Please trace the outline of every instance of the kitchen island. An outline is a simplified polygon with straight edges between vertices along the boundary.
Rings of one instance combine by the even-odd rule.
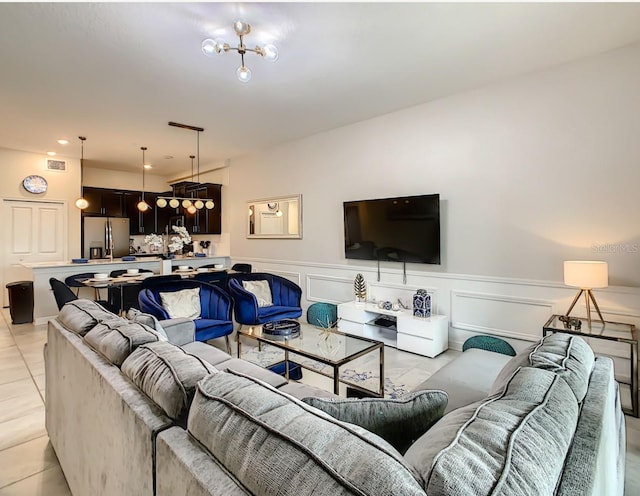
[[[109,273],[114,270],[135,268],[150,270],[156,274],[169,274],[180,265],[188,265],[195,268],[210,264],[222,264],[228,268],[230,263],[229,257],[220,256],[216,257],[189,257],[170,259],[163,259],[159,257],[141,257],[131,261],[124,261],[120,259],[104,259],[90,260],[85,263],[74,263],[70,261],[63,261],[28,263],[21,264],[31,270],[34,287],[34,323],[37,325],[46,323],[50,319],[55,317],[59,312],[48,280],[52,277],[63,281],[70,276],[83,273]],[[81,288],[80,297],[86,297],[91,298],[94,290],[88,287],[86,291]]]

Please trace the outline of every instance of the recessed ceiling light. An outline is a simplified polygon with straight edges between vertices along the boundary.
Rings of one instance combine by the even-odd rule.
[[[144,166],[142,166],[146,169],[151,169],[152,167],[152,165],[150,164],[144,164]]]
[[[57,142],[58,144],[62,145],[66,145],[70,142],[68,140],[64,139],[58,139]]]
[[[56,152],[50,151],[46,153],[48,154],[47,155],[51,156],[55,156],[56,154]]]
[[[169,160],[175,158],[171,155],[166,155],[162,158]]]

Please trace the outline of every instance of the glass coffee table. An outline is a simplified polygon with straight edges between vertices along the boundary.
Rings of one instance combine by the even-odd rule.
[[[284,351],[285,377],[289,379],[290,359],[291,353],[320,363],[332,367],[332,374],[295,362],[302,367],[333,379],[333,392],[339,395],[339,384],[343,383],[352,388],[374,397],[384,397],[384,343],[375,340],[345,334],[334,329],[328,330],[300,322],[300,333],[295,337],[288,338],[263,334],[261,325],[242,327],[238,332],[237,348],[239,359],[241,355],[242,337],[258,341],[259,344],[267,344]],[[374,391],[362,386],[340,378],[339,371],[340,367],[377,350],[379,354],[379,388]]]

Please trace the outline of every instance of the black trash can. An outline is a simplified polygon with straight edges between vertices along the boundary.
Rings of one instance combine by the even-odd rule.
[[[6,287],[8,291],[10,312],[12,324],[21,324],[33,322],[34,300],[33,281],[17,281],[6,284]]]

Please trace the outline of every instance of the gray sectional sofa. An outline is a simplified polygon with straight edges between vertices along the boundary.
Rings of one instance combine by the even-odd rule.
[[[404,400],[346,400],[301,384],[287,383],[283,378],[202,343],[171,344],[147,326],[121,319],[85,299],[67,304],[50,324],[46,351],[46,426],[73,495],[151,495],[164,496],[247,495],[358,495],[605,494],[623,494],[624,423],[610,359],[595,357],[586,343],[578,337],[560,334],[550,336],[513,358],[479,350],[468,350],[420,386],[435,392],[417,393]],[[417,428],[424,412],[434,419]]]

